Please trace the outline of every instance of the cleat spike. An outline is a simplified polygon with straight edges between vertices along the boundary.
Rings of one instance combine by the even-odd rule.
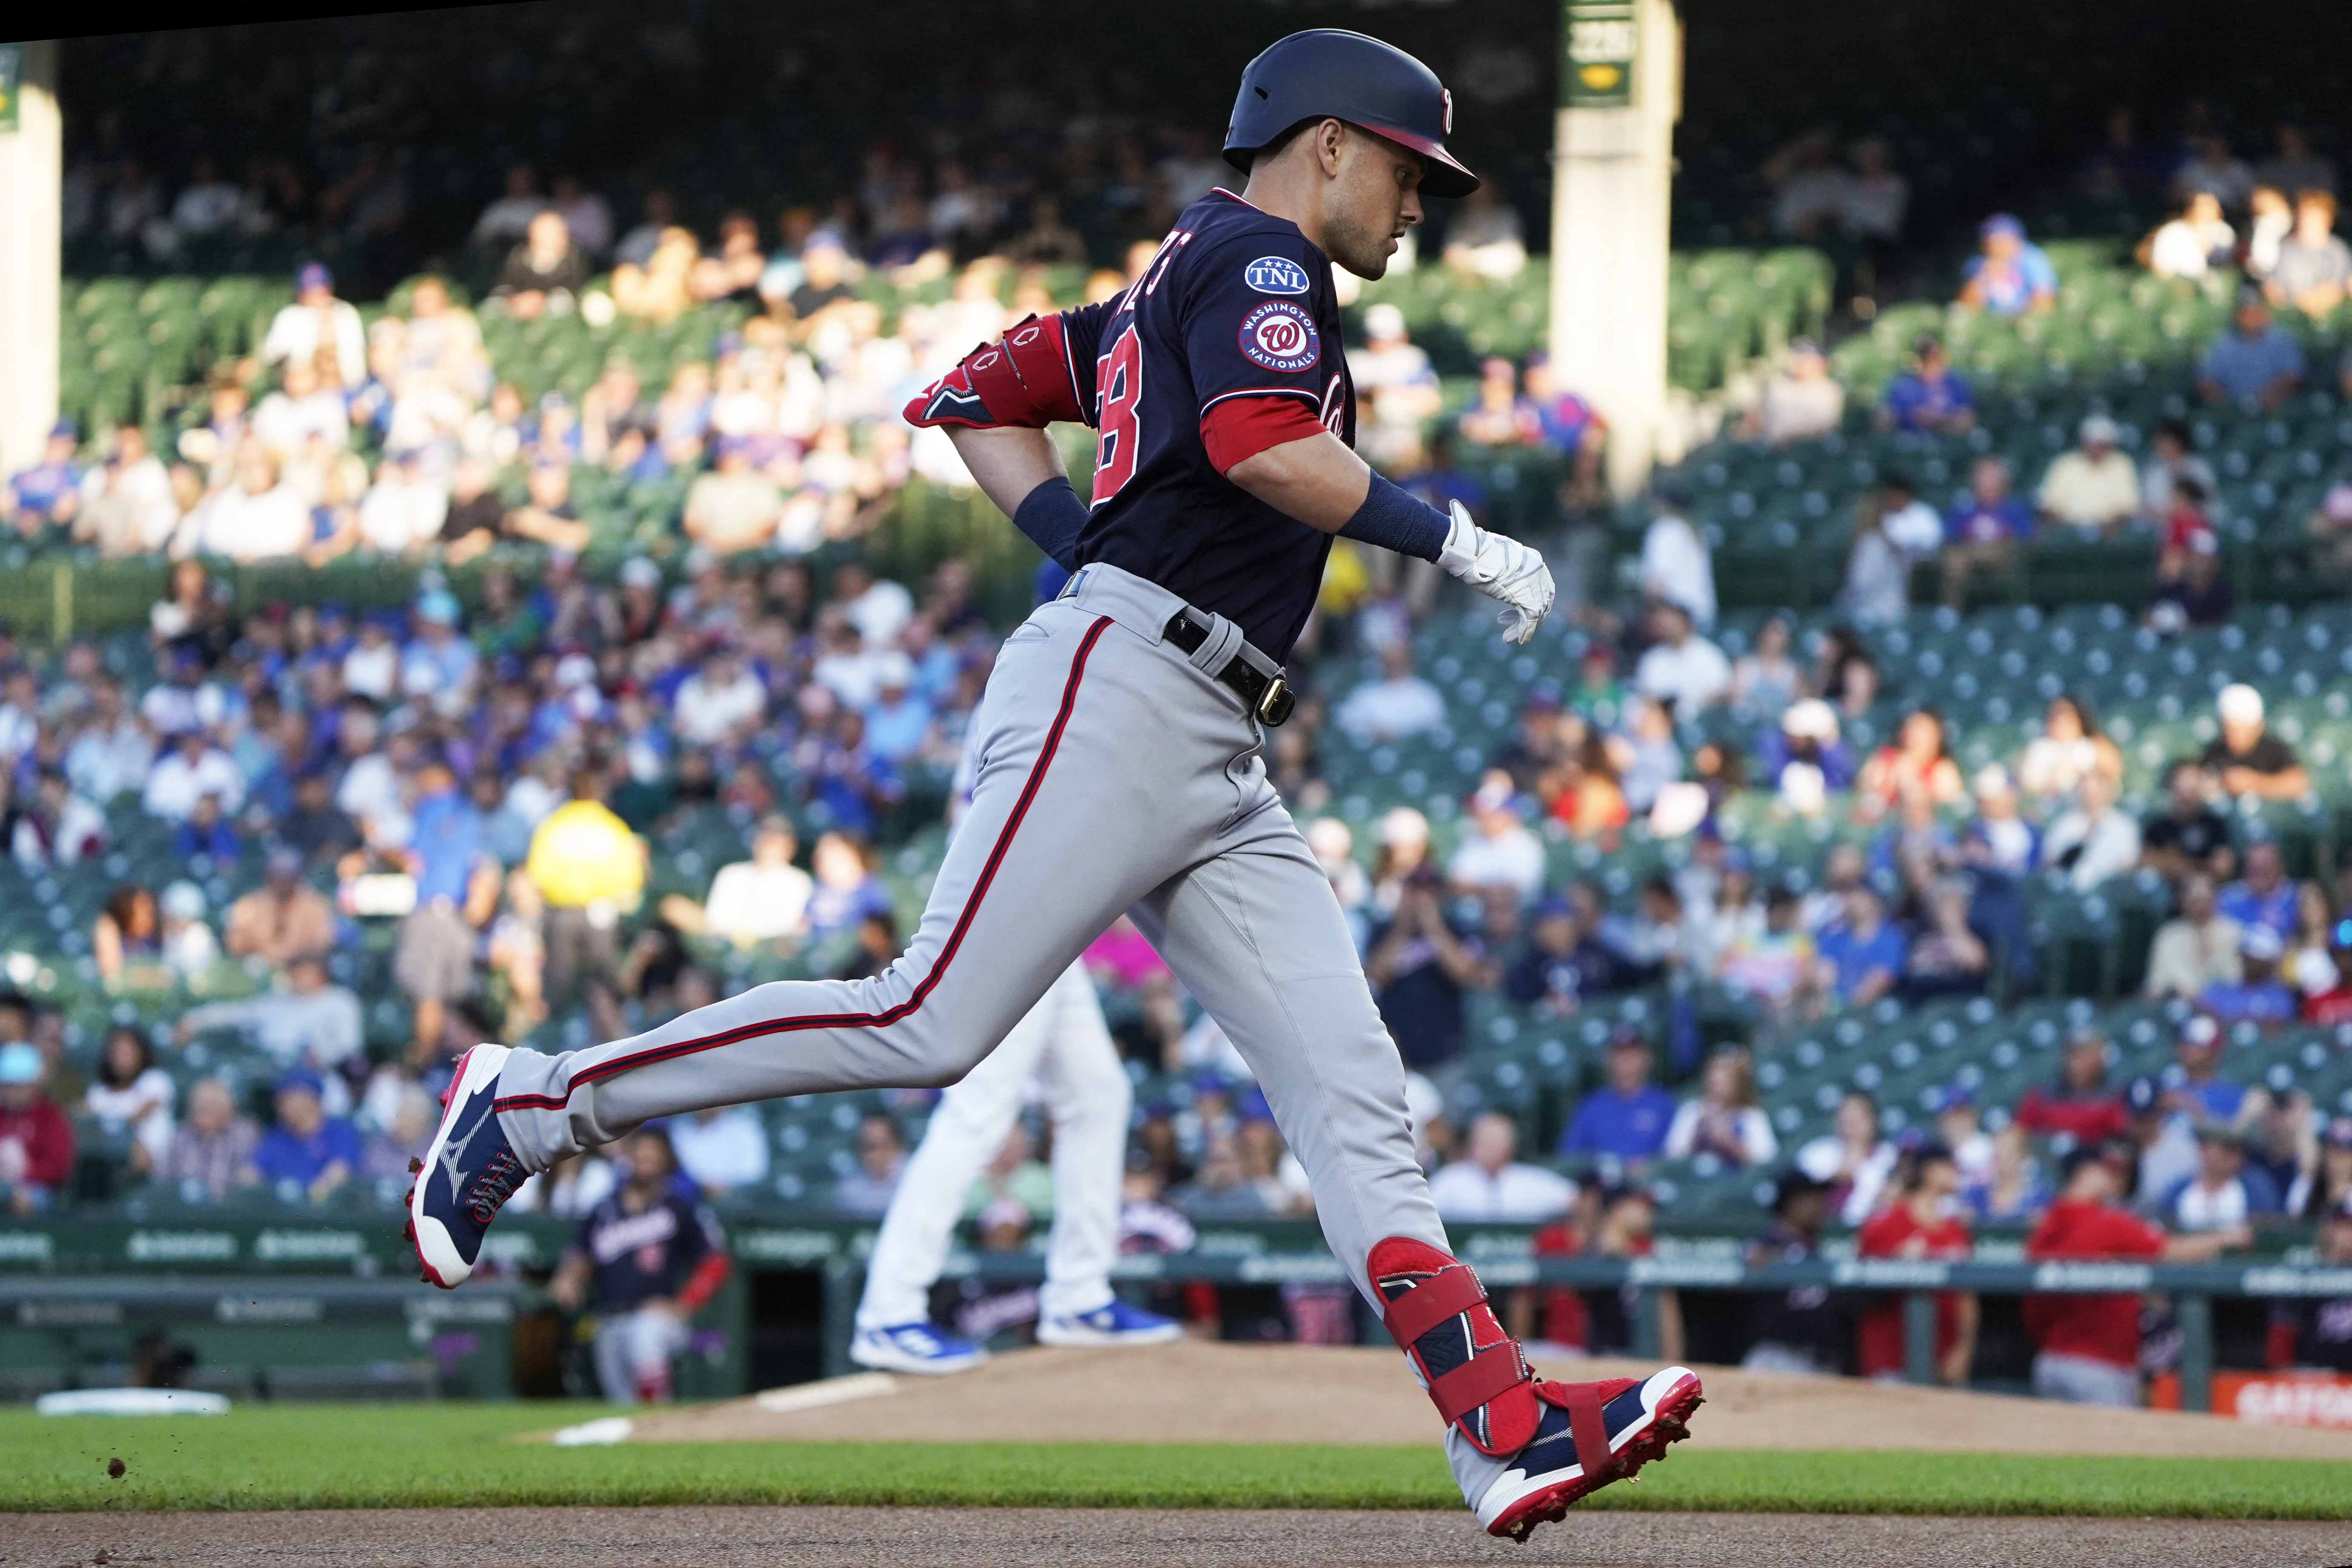
[[[407,1164],[408,1171],[411,1174],[421,1173],[424,1168],[422,1159],[412,1156]]]

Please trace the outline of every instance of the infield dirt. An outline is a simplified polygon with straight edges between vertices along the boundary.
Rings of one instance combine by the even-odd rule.
[[[631,1441],[882,1440],[1429,1445],[1438,1436],[1434,1412],[1390,1350],[1244,1345],[1189,1341],[1160,1347],[1095,1351],[1036,1350],[1003,1353],[975,1371],[950,1377],[874,1379],[851,1386],[888,1391],[809,1408],[776,1411],[750,1399],[639,1417]],[[2205,1415],[2063,1406],[2020,1398],[1848,1380],[1790,1378],[1701,1366],[1707,1401],[1692,1423],[1694,1445],[1718,1449],[1862,1449],[2352,1459],[2352,1432],[2256,1426]],[[1543,1373],[1581,1380],[1654,1371],[1628,1363],[1536,1358]]]

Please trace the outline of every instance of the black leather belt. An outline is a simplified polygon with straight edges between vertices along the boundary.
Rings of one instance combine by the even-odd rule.
[[[1290,717],[1295,706],[1295,696],[1279,668],[1270,677],[1255,668],[1238,648],[1214,678],[1239,694],[1251,712],[1267,727],[1278,727]],[[1173,615],[1163,630],[1164,639],[1188,655],[1196,652],[1209,638],[1211,626],[1188,608]]]

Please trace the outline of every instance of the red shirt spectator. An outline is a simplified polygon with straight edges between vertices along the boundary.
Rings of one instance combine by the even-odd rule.
[[[43,1206],[70,1176],[74,1157],[74,1139],[70,1123],[64,1112],[40,1091],[45,1068],[37,1047],[17,1040],[0,1047],[0,1196],[16,1215],[27,1215]]]
[[[1913,1153],[1911,1180],[1903,1198],[1871,1215],[1857,1234],[1857,1254],[1862,1258],[1967,1261],[1972,1254],[1972,1238],[1966,1224],[1948,1212],[1960,1187],[1960,1174],[1949,1148],[1932,1142]],[[1860,1316],[1856,1329],[1858,1372],[1866,1378],[1901,1377],[1906,1370],[1905,1296],[1892,1292]],[[1937,1294],[1936,1367],[1940,1382],[1965,1384],[1974,1349],[1979,1308],[1973,1294],[1946,1291]]]
[[[2027,1133],[2041,1137],[2067,1133],[2078,1146],[2091,1147],[2126,1133],[2126,1120],[2120,1095],[2105,1086],[2105,1038],[2095,1028],[2084,1027],[2070,1037],[2059,1079],[2050,1087],[2036,1085],[2021,1099],[2015,1110],[2015,1123]]]

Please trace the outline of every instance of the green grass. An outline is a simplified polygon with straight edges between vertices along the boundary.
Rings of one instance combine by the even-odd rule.
[[[21,1411],[0,1414],[0,1509],[40,1510],[742,1503],[948,1504],[971,1506],[1448,1508],[1459,1502],[1437,1448],[1134,1444],[656,1444],[565,1449],[512,1439],[604,1412],[581,1405],[248,1406],[219,1418],[41,1418]],[[1855,1452],[1710,1451],[1694,1443],[1584,1506],[1710,1510],[2352,1520],[2352,1466],[2335,1462]],[[107,1479],[106,1463],[118,1456],[127,1464],[121,1480]]]

